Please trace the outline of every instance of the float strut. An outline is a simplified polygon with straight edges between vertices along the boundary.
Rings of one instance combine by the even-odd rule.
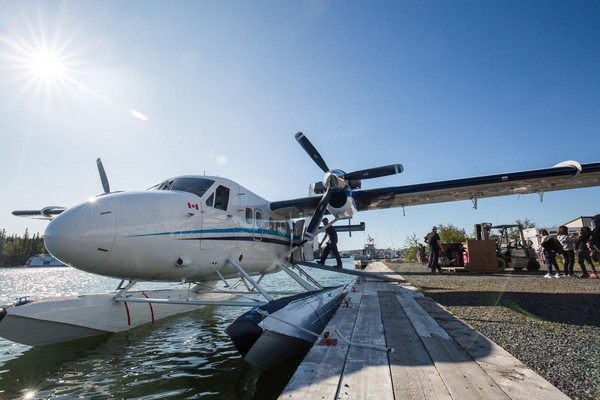
[[[233,260],[229,257],[228,256],[227,260],[230,264],[236,268],[244,278],[254,286],[261,295],[267,299],[267,301],[272,301],[273,299],[248,273],[247,272],[243,270],[243,268]]]

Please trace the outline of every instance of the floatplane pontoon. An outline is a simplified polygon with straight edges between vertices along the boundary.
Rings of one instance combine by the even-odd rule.
[[[359,211],[461,200],[470,200],[476,209],[480,198],[517,194],[538,193],[542,201],[544,192],[600,185],[600,163],[582,164],[572,161],[561,163],[549,168],[411,185],[362,190],[362,180],[400,174],[403,165],[395,164],[347,173],[338,169],[330,169],[307,137],[299,131],[296,140],[325,174],[322,182],[315,183],[308,197],[270,202],[233,181],[220,177],[188,175],[166,179],[143,192],[111,192],[106,174],[99,158],[97,164],[104,192],[84,203],[69,208],[52,206],[37,210],[14,211],[13,215],[51,220],[44,234],[44,243],[50,254],[66,264],[87,272],[122,279],[123,283],[114,294],[94,295],[34,302],[21,301],[0,310],[0,336],[34,345],[52,343],[107,332],[116,332],[205,305],[222,306],[248,306],[251,310],[235,322],[228,331],[246,358],[263,367],[274,364],[265,355],[286,353],[264,349],[280,348],[282,343],[312,342],[344,297],[345,288],[323,288],[299,265],[327,268],[311,263],[317,235],[326,228],[319,226],[326,212],[334,216],[330,224],[349,220]],[[302,291],[286,299],[276,299],[259,285],[262,276],[282,271],[300,285]],[[188,288],[172,291],[132,291],[132,286],[141,281],[188,283]],[[243,300],[210,298],[210,296],[239,295],[238,288],[245,288]],[[360,272],[330,268],[331,272],[360,274]],[[261,297],[250,300],[246,297],[256,293]],[[213,282],[223,282],[218,290]],[[239,280],[231,286],[227,280]]]

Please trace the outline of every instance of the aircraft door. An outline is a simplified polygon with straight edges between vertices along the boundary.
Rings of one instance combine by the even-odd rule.
[[[293,234],[292,247],[297,245],[302,241],[303,236],[305,221],[304,219],[294,221],[293,226]],[[304,259],[302,254],[303,248],[301,247],[297,249],[292,253],[293,260],[297,261],[301,261]]]
[[[232,189],[223,185],[219,185],[209,196],[202,205],[201,249],[214,249],[218,246],[225,247],[233,247],[237,246],[237,241],[235,238],[236,219],[234,214],[238,207],[237,194],[237,188]]]
[[[261,210],[255,208],[254,213],[254,218],[253,237],[255,241],[262,241],[264,232],[264,227],[263,225],[264,223]]]

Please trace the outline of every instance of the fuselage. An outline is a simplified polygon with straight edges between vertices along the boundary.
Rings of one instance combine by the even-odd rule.
[[[49,223],[44,236],[46,247],[51,254],[66,264],[91,273],[126,279],[172,281],[212,281],[238,275],[238,271],[229,263],[228,258],[234,261],[250,274],[269,273],[292,246],[291,222],[284,214],[271,212],[268,201],[230,180],[217,177],[183,176],[165,180],[146,191],[110,193],[98,196],[65,211]]]

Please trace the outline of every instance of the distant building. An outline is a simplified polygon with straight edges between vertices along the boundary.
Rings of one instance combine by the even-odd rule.
[[[578,229],[584,226],[588,227],[593,228],[592,217],[590,216],[581,216],[571,221],[564,224],[567,228],[574,228]]]

